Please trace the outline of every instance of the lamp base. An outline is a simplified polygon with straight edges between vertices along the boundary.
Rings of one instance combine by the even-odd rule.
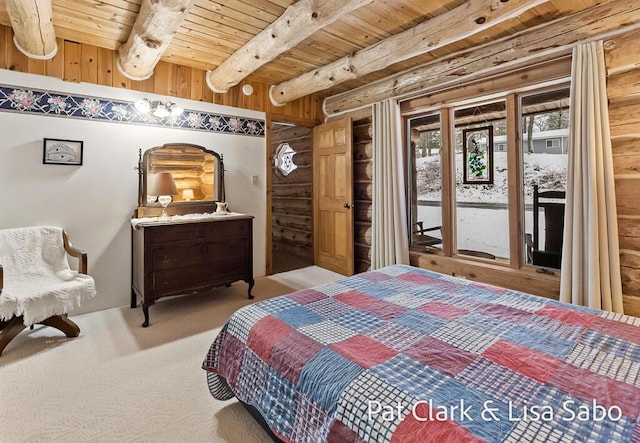
[[[161,204],[163,209],[160,217],[161,219],[165,219],[169,217],[167,213],[167,209],[168,205],[172,202],[173,199],[172,196],[159,196],[157,201]]]

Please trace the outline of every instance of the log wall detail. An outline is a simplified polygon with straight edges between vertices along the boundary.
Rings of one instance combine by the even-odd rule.
[[[354,268],[356,273],[368,271],[371,267],[371,253],[372,189],[373,168],[372,153],[372,128],[371,117],[353,121],[353,168],[354,190]]]
[[[640,50],[640,31],[634,31],[605,42],[605,58],[607,70],[607,90],[609,102],[609,113],[616,191],[616,201],[618,220],[621,274],[623,288],[625,313],[640,317],[640,200],[637,195],[640,188],[640,62],[637,57]]]
[[[271,167],[271,252],[272,272],[280,272],[284,270],[309,266],[313,264],[313,226],[312,193],[313,189],[312,172],[312,128],[271,123],[270,132],[269,155]],[[288,175],[284,176],[276,173],[272,160],[277,148],[282,143],[288,143],[296,152],[292,159],[298,167]]]

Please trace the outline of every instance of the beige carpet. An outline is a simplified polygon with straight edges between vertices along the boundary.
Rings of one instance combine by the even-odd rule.
[[[228,442],[241,443],[270,441],[267,435],[236,400],[221,402],[212,398],[207,388],[205,372],[201,368],[202,361],[217,332],[231,313],[250,302],[246,297],[247,285],[241,281],[228,288],[220,288],[208,293],[163,299],[150,308],[150,327],[140,328],[143,317],[141,309],[117,308],[71,317],[81,328],[81,337],[68,339],[55,329],[37,326],[33,331],[24,330],[6,349],[0,359],[0,442]],[[253,291],[257,301],[335,280],[342,276],[313,266],[307,268],[258,279]]]

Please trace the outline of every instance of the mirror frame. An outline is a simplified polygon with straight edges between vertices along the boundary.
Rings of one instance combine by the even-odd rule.
[[[178,147],[188,147],[200,150],[206,154],[211,154],[218,161],[218,171],[214,179],[214,185],[218,185],[219,191],[217,194],[219,198],[214,200],[182,201],[173,202],[168,206],[167,211],[168,215],[214,212],[216,209],[216,202],[225,202],[224,166],[223,155],[199,145],[188,143],[168,143],[163,145],[150,148],[145,151],[139,150],[139,157],[137,169],[138,173],[138,206],[135,217],[148,217],[159,216],[162,212],[162,208],[160,204],[156,202],[151,204],[147,203],[147,171],[151,155],[156,152],[163,149]]]

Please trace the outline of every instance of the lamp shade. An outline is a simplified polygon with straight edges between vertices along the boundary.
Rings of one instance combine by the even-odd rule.
[[[194,198],[194,193],[193,189],[184,189],[182,192],[182,198],[187,201],[195,199]]]
[[[179,195],[177,189],[175,182],[171,173],[166,172],[162,172],[157,174],[152,188],[150,194],[158,196],[175,195]]]

